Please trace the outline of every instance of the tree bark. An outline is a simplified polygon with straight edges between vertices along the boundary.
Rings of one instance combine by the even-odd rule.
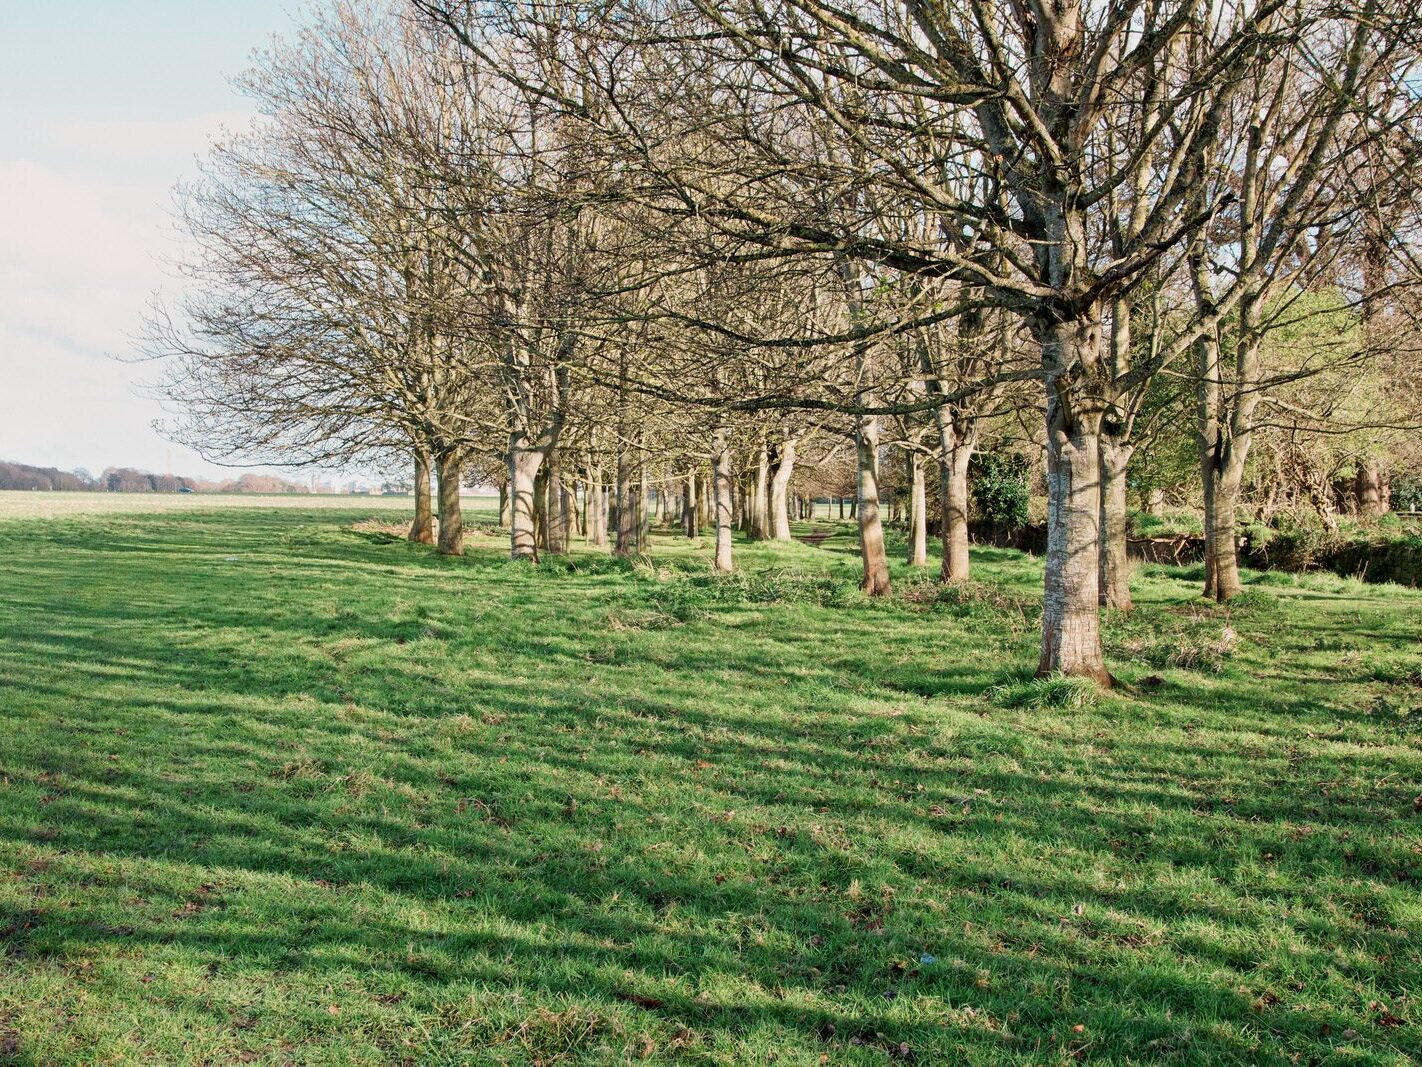
[[[435,539],[432,499],[430,459],[428,453],[422,449],[415,452],[415,476],[414,480],[415,516],[408,534],[408,539],[413,542],[423,544],[435,544]]]
[[[733,504],[734,492],[728,430],[716,429],[712,441],[715,525],[715,543],[714,570],[718,573],[730,573],[733,568],[732,550]]]
[[[539,471],[544,458],[542,452],[516,438],[509,451],[508,460],[511,506],[510,536],[511,558],[515,560],[534,560],[538,559],[536,487]]]
[[[511,522],[511,504],[508,479],[504,478],[500,480],[498,487],[499,493],[499,524],[500,528],[507,530]]]
[[[589,544],[596,547],[605,547],[608,542],[608,521],[606,495],[601,466],[591,468],[585,486],[585,493],[587,504],[587,539]]]
[[[770,485],[770,499],[769,503],[773,540],[787,542],[791,540],[791,532],[788,503],[788,487],[793,474],[796,456],[797,443],[795,439],[786,436],[780,447],[777,461]]]
[[[462,462],[456,449],[435,454],[435,460],[438,479],[438,496],[439,526],[437,547],[440,553],[448,555],[462,555],[464,551],[463,527],[460,494],[462,475]]]
[[[1236,536],[1237,510],[1241,479],[1240,473],[1226,455],[1222,458],[1213,450],[1206,450],[1202,456],[1202,475],[1205,504],[1205,582],[1204,595],[1223,603],[1240,594],[1243,590],[1239,575]]]
[[[545,504],[546,544],[548,552],[553,555],[561,555],[567,552],[570,534],[571,512],[568,496],[557,462],[549,459],[545,490]]]
[[[768,442],[762,441],[758,450],[755,472],[749,488],[747,531],[750,539],[756,541],[768,540],[770,533],[769,510],[769,495],[771,462]]]
[[[1127,467],[1135,447],[1103,432],[1100,440],[1101,492],[1100,604],[1114,610],[1129,611],[1133,606],[1130,587],[1131,570],[1128,553]]]
[[[613,551],[615,555],[625,557],[633,555],[636,551],[637,517],[632,496],[634,492],[631,481],[631,473],[626,448],[621,446],[618,453],[616,471],[616,533]]]
[[[943,510],[940,534],[942,541],[942,557],[940,580],[946,582],[964,582],[970,577],[969,509],[969,465],[975,449],[977,435],[974,420],[960,418],[945,405],[935,410],[935,421],[939,436],[940,450],[940,488]]]
[[[683,532],[688,539],[694,539],[699,536],[698,519],[698,497],[696,471],[694,467],[686,472],[683,482],[682,517]]]
[[[892,591],[879,504],[879,423],[877,417],[864,417],[859,420],[855,437],[858,466],[858,489],[857,496],[860,549],[863,568],[861,590],[871,597],[887,596]]]
[[[651,511],[649,502],[650,492],[648,472],[645,460],[645,453],[640,446],[641,442],[639,437],[639,453],[638,476],[634,509],[636,524],[636,546],[638,554],[645,555],[649,552],[650,522]]]
[[[1227,418],[1222,408],[1221,372],[1218,342],[1209,334],[1198,342],[1199,364],[1197,391],[1197,445],[1205,507],[1205,575],[1204,596],[1224,603],[1243,592],[1239,576],[1236,537],[1236,513],[1245,464],[1252,435],[1253,397],[1236,397]]]
[[[1099,433],[1104,404],[1100,382],[1095,389],[1078,378],[1100,373],[1100,315],[1071,319],[1042,318],[1033,323],[1047,373],[1047,481],[1048,509],[1041,653],[1037,676],[1060,674],[1093,678],[1104,685],[1111,685],[1101,647],[1099,591],[1100,456]]]
[[[922,458],[917,452],[909,451],[908,456],[910,490],[909,503],[910,532],[908,554],[908,564],[921,567],[927,563],[927,506],[925,476]]]
[[[1382,481],[1378,467],[1370,463],[1360,462],[1355,479],[1355,493],[1358,514],[1363,517],[1375,518],[1384,514],[1387,509],[1383,502]]]

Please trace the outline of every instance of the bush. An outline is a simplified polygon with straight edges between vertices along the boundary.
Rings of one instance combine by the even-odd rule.
[[[1422,475],[1409,475],[1395,476],[1391,482],[1391,505],[1396,511],[1422,511]]]
[[[970,482],[976,516],[983,521],[1005,529],[1015,529],[1024,526],[1028,522],[1030,501],[1029,464],[1025,458],[1015,453],[981,453],[973,457]]]

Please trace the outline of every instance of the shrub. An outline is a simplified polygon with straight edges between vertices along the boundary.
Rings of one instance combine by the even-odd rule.
[[[1006,529],[1023,527],[1028,522],[1030,501],[1029,464],[1025,458],[1015,453],[981,453],[973,457],[970,482],[976,516],[981,520]]]
[[[1391,505],[1396,511],[1422,511],[1422,475],[1409,474],[1394,477],[1391,482]]]

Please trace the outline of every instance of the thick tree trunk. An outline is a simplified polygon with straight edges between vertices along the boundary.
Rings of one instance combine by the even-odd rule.
[[[910,451],[908,455],[910,494],[910,532],[907,558],[910,565],[922,566],[927,564],[927,503],[924,466],[920,454]]]
[[[860,419],[855,436],[855,442],[858,462],[858,492],[857,496],[860,549],[863,568],[861,588],[868,596],[876,597],[888,595],[891,590],[890,578],[879,505],[879,422],[874,416]]]
[[[838,497],[838,517],[840,521],[844,521],[846,518],[846,505],[844,497]]]
[[[1370,463],[1360,463],[1355,480],[1355,495],[1358,514],[1363,517],[1375,518],[1384,514],[1387,509],[1383,502],[1382,480],[1378,467]]]
[[[1237,512],[1241,475],[1228,460],[1220,468],[1211,454],[1201,458],[1205,505],[1205,584],[1204,595],[1220,602],[1226,602],[1243,591],[1238,569],[1236,534]]]
[[[788,504],[788,491],[795,465],[797,442],[791,438],[786,438],[779,449],[778,460],[770,485],[770,499],[769,506],[773,540],[787,542],[792,540]]]
[[[1091,677],[1106,686],[1112,683],[1104,664],[1100,635],[1099,575],[1100,469],[1099,430],[1103,403],[1099,394],[1094,396],[1071,381],[1062,381],[1063,370],[1081,374],[1100,370],[1100,319],[1047,320],[1035,324],[1048,374],[1046,416],[1048,521],[1041,654],[1037,674]]]
[[[1127,612],[1133,606],[1130,589],[1130,565],[1128,554],[1127,468],[1135,446],[1119,442],[1103,431],[1100,441],[1100,460],[1102,484],[1101,505],[1100,589],[1099,596],[1102,606]]]
[[[438,552],[448,555],[462,555],[464,550],[463,529],[460,494],[462,475],[461,460],[457,450],[436,454],[435,459],[438,481],[438,505],[439,513]]]
[[[540,468],[544,458],[541,452],[516,440],[509,450],[508,462],[511,504],[510,539],[512,560],[534,560],[538,559],[536,488]]]
[[[714,570],[718,573],[729,573],[733,570],[732,545],[734,487],[731,470],[731,461],[728,432],[718,428],[712,439],[715,526],[715,543]]]
[[[414,480],[415,516],[408,534],[408,539],[413,542],[423,544],[435,544],[435,538],[432,496],[430,461],[428,453],[419,449],[415,454],[415,473]]]

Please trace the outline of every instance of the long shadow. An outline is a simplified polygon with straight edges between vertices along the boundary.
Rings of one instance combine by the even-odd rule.
[[[1288,926],[1293,964],[1322,973],[1335,964],[1320,899],[1352,878],[1361,916],[1348,935],[1374,959],[1408,959],[1400,895],[1417,876],[1415,854],[1381,841],[1409,824],[1382,817],[1382,786],[1319,799],[1294,763],[1242,753],[1229,730],[1188,731],[1187,722],[1219,711],[1209,688],[1136,704],[1132,714],[1159,716],[1155,730],[1113,748],[1108,715],[1008,714],[981,699],[1003,665],[940,662],[920,614],[792,604],[713,605],[708,619],[665,629],[586,632],[590,597],[614,611],[646,608],[658,583],[620,567],[569,574],[506,565],[492,548],[459,560],[303,524],[287,513],[225,525],[209,513],[191,520],[124,523],[113,542],[53,529],[12,557],[0,598],[0,707],[25,742],[5,759],[14,785],[0,796],[4,850],[93,871],[116,861],[133,873],[180,856],[193,884],[235,879],[228,903],[125,928],[37,901],[31,922],[9,933],[15,960],[59,960],[95,947],[155,956],[176,946],[263,971],[358,972],[371,987],[396,973],[434,1001],[455,984],[518,982],[545,995],[587,995],[670,1024],[738,1036],[769,1019],[786,1034],[837,1055],[885,1055],[904,1043],[931,1061],[956,1046],[1034,1062],[1043,1038],[1087,1018],[1117,1058],[1158,1056],[1198,1017],[1187,1059],[1249,1061],[1261,1053],[1241,1035],[1259,1028],[1297,1048],[1348,1022],[1336,1007],[1284,992],[1280,1009],[1263,1013],[1237,981],[1260,965],[1258,944],[1212,933]],[[1305,698],[1279,703],[1264,683],[1232,697],[1251,738],[1297,742],[1305,724],[1337,724],[1346,709]],[[423,923],[346,915],[354,897],[418,904]],[[1418,769],[1380,747],[1352,755],[1359,781]],[[996,1025],[943,1030],[943,1005],[978,1005]],[[746,1002],[713,991],[730,975],[778,992]],[[296,899],[257,913],[240,902],[294,880]],[[737,648],[712,643],[719,628],[760,613]],[[1318,887],[1278,884],[1269,870],[1328,871]],[[983,617],[942,615],[942,632],[984,630]],[[621,827],[651,827],[654,849]],[[1361,979],[1402,977],[1386,962]],[[898,886],[897,899],[854,886]],[[708,684],[736,699],[708,702]],[[1204,872],[1177,885],[1173,871]]]

